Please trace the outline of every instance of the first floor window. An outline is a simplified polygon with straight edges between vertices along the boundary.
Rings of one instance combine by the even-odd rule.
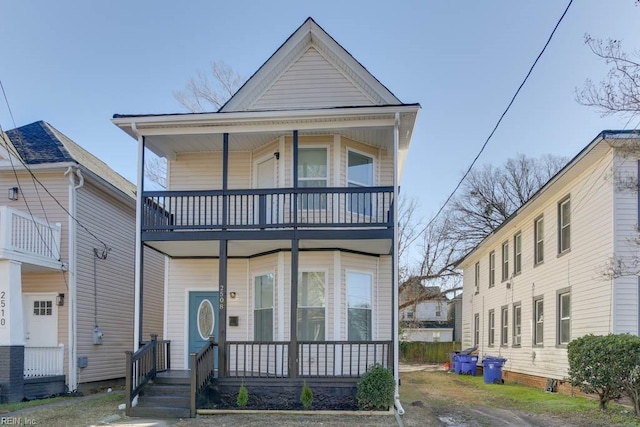
[[[490,310],[488,314],[488,329],[489,333],[488,340],[488,345],[490,346],[494,346],[495,342],[495,312],[494,310]]]
[[[538,299],[534,301],[534,320],[535,324],[534,331],[534,345],[543,345],[544,313],[544,308],[543,299]]]
[[[479,314],[475,314],[474,319],[474,346],[478,346],[479,345],[480,337],[480,321]]]
[[[325,272],[302,272],[299,278],[298,289],[298,303],[297,336],[299,341],[321,341],[325,340]]]
[[[513,310],[513,346],[521,346],[521,305],[517,304],[519,305],[514,305]]]
[[[559,318],[558,333],[558,344],[563,345],[568,344],[570,340],[571,330],[570,326],[571,316],[571,309],[570,292],[559,293],[559,313],[558,320]]]
[[[351,272],[347,272],[347,289],[348,311],[348,341],[367,341],[372,339],[372,275],[365,273]]]
[[[254,280],[254,341],[273,341],[273,293],[274,275],[270,273],[260,276],[256,276]]]
[[[507,307],[503,307],[501,311],[501,345],[504,346],[508,345],[508,309]]]

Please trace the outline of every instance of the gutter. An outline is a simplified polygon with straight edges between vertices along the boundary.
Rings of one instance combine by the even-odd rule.
[[[77,226],[76,222],[77,204],[77,190],[81,188],[84,184],[84,178],[78,166],[68,166],[63,175],[68,179],[68,195],[69,199],[68,206],[69,215],[68,220],[68,271],[69,275],[68,290],[68,338],[69,342],[68,357],[68,388],[70,392],[76,391],[78,384],[77,359]],[[76,185],[76,176],[79,182]]]

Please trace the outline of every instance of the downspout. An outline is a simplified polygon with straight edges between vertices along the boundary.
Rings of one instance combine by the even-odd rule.
[[[401,405],[399,393],[399,326],[398,319],[399,315],[398,308],[399,295],[398,270],[399,266],[398,253],[398,202],[399,191],[398,186],[399,181],[398,176],[399,127],[400,115],[397,111],[395,114],[394,135],[393,178],[393,189],[394,193],[393,202],[393,217],[394,221],[393,232],[393,276],[392,280],[393,288],[393,330],[394,364],[393,369],[395,383],[394,398],[394,402],[398,415],[403,415],[405,411]]]
[[[137,136],[138,146],[138,158],[137,181],[136,202],[135,255],[134,300],[134,319],[133,348],[134,352],[138,350],[141,337],[140,323],[141,305],[141,288],[142,256],[141,233],[143,190],[144,168],[144,137],[139,133],[135,122],[131,122],[131,127],[133,131]]]
[[[76,218],[77,208],[76,191],[84,185],[84,179],[80,171],[77,167],[69,166],[63,175],[67,178],[69,183],[68,192],[69,203],[68,206],[69,213],[68,222],[68,271],[69,275],[68,292],[68,331],[69,336],[68,363],[68,388],[71,393],[77,389],[77,299],[77,249],[76,251],[77,235]],[[78,177],[79,183],[76,184],[75,176]]]

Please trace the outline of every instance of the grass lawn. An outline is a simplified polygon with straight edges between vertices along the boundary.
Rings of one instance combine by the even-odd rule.
[[[632,409],[611,403],[607,412],[600,412],[597,400],[576,396],[567,396],[556,393],[547,393],[541,390],[527,386],[515,384],[484,384],[482,376],[473,377],[453,374],[441,371],[431,372],[422,371],[402,374],[401,398],[405,406],[419,400],[433,408],[435,412],[443,411],[452,406],[471,407],[475,405],[491,408],[497,408],[561,418],[577,425],[617,425],[640,426],[640,418],[634,417]]]

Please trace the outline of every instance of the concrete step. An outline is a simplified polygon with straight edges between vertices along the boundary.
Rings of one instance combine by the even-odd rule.
[[[159,395],[151,396],[146,394],[139,396],[138,402],[138,406],[143,407],[163,407],[186,408],[190,407],[190,395]]]
[[[165,407],[145,406],[137,406],[131,408],[131,416],[135,417],[156,418],[190,418],[190,409],[188,408]]]

